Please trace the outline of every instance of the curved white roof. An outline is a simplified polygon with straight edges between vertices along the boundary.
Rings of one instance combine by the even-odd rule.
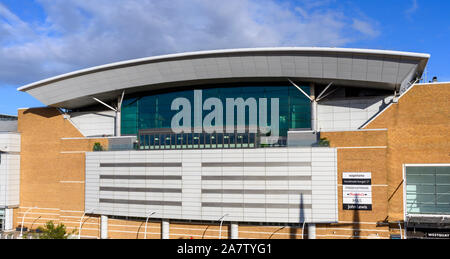
[[[261,48],[220,50],[193,52],[160,56],[132,60],[104,65],[77,71],[43,80],[18,88],[18,90],[29,93],[46,105],[67,108],[76,108],[85,106],[95,103],[91,97],[98,97],[104,100],[110,100],[115,98],[124,90],[129,93],[134,92],[157,90],[166,88],[224,82],[279,81],[290,79],[304,82],[327,83],[332,82],[336,85],[341,85],[398,90],[404,84],[421,76],[430,57],[428,54],[393,51],[360,49],[301,47],[281,47],[279,48]]]

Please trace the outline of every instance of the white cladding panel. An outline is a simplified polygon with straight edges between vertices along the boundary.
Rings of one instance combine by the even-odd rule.
[[[18,130],[18,121],[16,120],[0,120],[0,133],[3,132],[3,133],[8,132],[17,132]]]
[[[70,113],[70,119],[72,122],[80,131],[85,137],[101,136],[105,135],[109,136],[113,136],[115,133],[115,111],[104,111],[102,112],[86,112]]]
[[[16,206],[19,205],[20,172],[20,134],[16,133],[4,133],[0,135],[0,203],[0,207]]]
[[[282,223],[318,222],[337,222],[337,165],[336,150],[331,148],[279,148],[275,149],[197,150],[147,151],[91,152],[86,154],[86,210],[94,210],[95,214],[137,217],[146,217],[150,211],[157,212],[152,217],[159,218],[196,220],[217,220],[226,214],[226,221]]]
[[[379,96],[381,97],[355,98],[350,98],[335,100],[330,100],[320,101],[318,104],[318,130],[321,131],[357,130],[381,111],[383,111],[389,104],[393,97]]]
[[[0,165],[0,207],[16,206],[19,205],[20,176],[20,154],[11,154],[3,153],[0,154],[1,158]]]
[[[0,151],[5,152],[20,152],[20,134],[18,133],[0,133]]]

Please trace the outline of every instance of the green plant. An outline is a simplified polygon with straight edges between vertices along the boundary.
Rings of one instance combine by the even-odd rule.
[[[326,139],[328,138],[321,138],[318,144],[320,145],[318,146],[325,147],[330,147],[330,141]]]
[[[39,227],[38,229],[41,233],[39,237],[41,239],[68,239],[71,235],[75,234],[76,230],[74,230],[70,233],[67,233],[66,227],[65,225],[61,223],[56,226],[53,222],[54,221],[48,221],[44,227]]]
[[[101,143],[97,143],[99,142],[95,143],[93,147],[93,151],[103,151],[103,145],[102,147]]]

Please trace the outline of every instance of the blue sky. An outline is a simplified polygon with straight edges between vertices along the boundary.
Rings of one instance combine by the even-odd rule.
[[[0,113],[17,114],[17,108],[43,106],[40,102],[27,94],[17,92],[16,88],[29,83],[64,73],[88,67],[134,58],[188,51],[229,48],[291,46],[320,46],[381,49],[428,53],[432,55],[428,68],[428,80],[437,75],[440,81],[450,81],[450,53],[447,46],[450,41],[450,1],[424,0],[381,0],[373,1],[359,0],[226,0],[71,0],[0,0]]]

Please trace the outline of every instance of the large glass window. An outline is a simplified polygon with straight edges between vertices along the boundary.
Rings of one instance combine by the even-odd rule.
[[[407,214],[450,214],[450,166],[406,166],[406,196]]]
[[[138,127],[137,123],[138,121],[138,98],[129,98],[124,100],[122,105],[121,124],[121,133],[124,135],[137,135],[137,131]]]
[[[217,98],[222,101],[223,107],[223,122],[226,123],[226,99],[231,98],[235,99],[240,98],[244,99],[253,98],[258,102],[259,107],[259,98],[267,98],[267,123],[272,126],[271,111],[271,98],[279,98],[279,125],[280,129],[279,136],[286,137],[289,129],[311,129],[311,107],[310,100],[303,95],[298,89],[293,86],[245,86],[243,87],[227,87],[202,89],[202,95],[203,102],[209,98]],[[171,110],[172,101],[180,97],[188,99],[192,105],[191,109],[192,124],[194,116],[194,90],[145,95],[137,97],[126,97],[123,103],[122,112],[122,135],[138,135],[139,130],[152,129],[170,129],[172,118],[179,112]],[[249,109],[246,107],[245,125],[237,125],[237,109],[235,109],[235,126],[249,126]],[[213,145],[221,145],[221,142],[215,143],[211,141],[210,135],[205,144],[200,139],[200,145],[206,145],[210,147]],[[229,145],[237,146],[242,144],[241,139],[239,137],[230,140]],[[192,141],[188,139],[188,142],[181,145],[192,146]],[[306,86],[303,89],[306,93],[310,93],[310,88]],[[203,119],[210,111],[203,111]],[[225,139],[224,146],[229,143]],[[160,140],[155,138],[158,144]],[[257,119],[259,117],[259,108],[258,113]],[[163,140],[160,144],[164,145]]]

